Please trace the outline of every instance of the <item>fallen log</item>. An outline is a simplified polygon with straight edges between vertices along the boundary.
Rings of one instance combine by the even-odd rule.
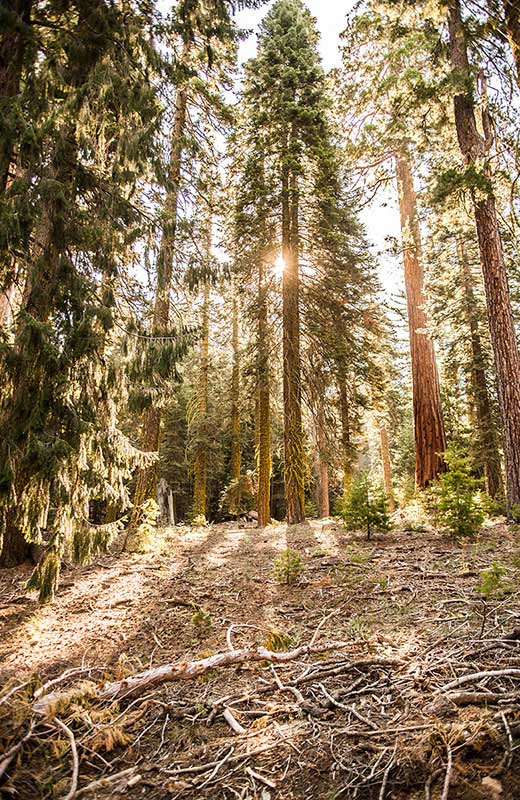
[[[350,644],[346,642],[333,642],[320,645],[305,645],[288,652],[273,652],[264,647],[246,648],[224,652],[196,661],[183,661],[172,664],[167,664],[147,670],[119,681],[108,682],[98,687],[93,686],[89,692],[89,699],[105,702],[119,700],[142,692],[150,688],[167,682],[192,680],[213,669],[263,661],[274,663],[282,663],[295,660],[311,653],[321,653],[342,648]],[[35,713],[52,716],[53,708],[58,708],[70,695],[70,689],[48,693],[37,699],[32,708]]]

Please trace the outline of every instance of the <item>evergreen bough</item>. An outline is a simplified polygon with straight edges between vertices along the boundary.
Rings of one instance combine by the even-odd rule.
[[[340,505],[340,514],[348,530],[366,529],[368,540],[374,530],[382,532],[388,531],[392,528],[388,510],[388,499],[382,486],[375,484],[366,473],[361,473],[353,482],[349,491]]]
[[[480,481],[471,474],[471,468],[470,457],[455,445],[450,445],[443,456],[449,470],[441,476],[437,484],[432,491],[435,503],[435,511],[437,519],[446,531],[456,536],[471,536],[479,530],[485,518],[485,512],[482,506],[479,492]]]

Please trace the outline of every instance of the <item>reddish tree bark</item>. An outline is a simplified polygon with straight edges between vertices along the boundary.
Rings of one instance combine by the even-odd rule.
[[[422,264],[422,248],[414,184],[407,150],[404,146],[396,158],[396,165],[403,248],[413,384],[413,408],[416,463],[416,485],[420,488],[426,487],[445,469],[442,454],[446,448],[446,439],[442,411],[439,380],[433,342],[426,332],[428,321],[425,309],[424,276]]]
[[[466,38],[459,0],[451,0],[449,8],[449,28],[451,63],[468,90],[454,97],[455,120],[459,145],[466,164],[488,181],[487,191],[481,188],[472,190],[472,197],[486,297],[491,339],[494,355],[497,378],[499,399],[504,435],[504,450],[506,474],[506,497],[509,515],[515,511],[515,506],[520,505],[520,357],[513,319],[509,289],[495,202],[486,156],[492,144],[489,121],[485,112],[482,119],[485,138],[480,134],[477,124],[471,87],[472,75],[468,58]]]

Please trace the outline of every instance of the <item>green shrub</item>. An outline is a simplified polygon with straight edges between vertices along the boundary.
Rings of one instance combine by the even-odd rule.
[[[470,459],[459,447],[452,445],[446,450],[444,457],[449,471],[441,475],[438,482],[432,489],[436,518],[446,531],[457,536],[467,536],[476,533],[481,527],[486,515],[482,505],[479,488],[480,482],[471,473]]]
[[[383,487],[379,485],[374,485],[366,473],[362,473],[354,480],[348,493],[340,506],[340,514],[346,526],[350,530],[366,529],[369,540],[372,530],[387,531],[391,529],[391,523],[388,511],[388,501]]]
[[[295,551],[288,548],[277,557],[273,563],[273,575],[278,582],[290,585],[295,583],[304,571],[304,564],[299,554]]]

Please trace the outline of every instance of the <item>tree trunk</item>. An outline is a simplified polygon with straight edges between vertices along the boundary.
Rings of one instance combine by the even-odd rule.
[[[502,479],[498,441],[494,424],[492,408],[487,382],[483,349],[480,335],[478,318],[476,312],[476,300],[474,292],[471,271],[463,241],[459,239],[457,243],[457,251],[462,274],[462,286],[464,293],[464,306],[466,319],[470,332],[471,356],[471,385],[476,415],[476,422],[479,443],[478,452],[479,461],[483,466],[487,494],[495,498],[502,491]]]
[[[321,398],[318,401],[318,407],[317,422],[316,426],[318,451],[319,479],[319,513],[321,518],[328,518],[330,514],[329,489],[329,483],[327,451],[327,442],[323,404]]]
[[[268,312],[267,289],[264,282],[265,266],[262,253],[259,258],[258,271],[258,313],[257,400],[257,455],[258,489],[257,511],[258,515],[258,527],[262,528],[271,523],[270,505],[271,501],[271,455],[270,432],[270,386],[268,340]]]
[[[157,260],[157,277],[152,328],[152,336],[159,336],[168,331],[170,312],[170,296],[177,223],[181,170],[188,97],[187,87],[180,87],[177,92],[169,167],[168,182],[169,187],[163,210],[161,243]],[[157,463],[138,469],[132,516],[130,527],[135,528],[139,521],[141,504],[148,499],[155,498],[158,475]],[[161,427],[161,410],[156,407],[150,407],[143,415],[141,442],[141,450],[148,452],[158,452],[159,448]],[[183,60],[188,56],[189,44],[184,47]]]
[[[340,376],[339,381],[339,395],[340,407],[341,429],[341,437],[344,475],[343,480],[343,491],[345,497],[350,490],[352,482],[353,472],[353,457],[351,435],[351,429],[350,410],[348,394],[345,376]]]
[[[232,316],[232,370],[231,393],[231,445],[230,476],[232,481],[239,482],[241,474],[241,453],[240,430],[240,409],[239,405],[240,397],[240,352],[239,329],[239,303],[238,292],[235,279],[233,287]],[[237,511],[240,509],[241,499],[238,495],[237,502]]]
[[[415,448],[416,456],[416,485],[420,488],[426,488],[445,468],[442,455],[446,447],[446,440],[442,412],[439,380],[433,342],[426,332],[428,321],[425,311],[424,276],[422,264],[422,248],[415,193],[407,148],[403,147],[396,160],[399,201],[401,224],[411,356]]]
[[[290,174],[287,153],[284,160],[282,180],[282,242],[284,265],[282,288],[283,310],[283,384],[284,406],[284,440],[285,450],[284,473],[287,511],[287,521],[289,525],[301,523],[305,520],[305,504],[304,499],[306,468],[303,441],[301,398],[300,314],[299,309],[299,273],[298,184],[296,176]]]
[[[198,440],[196,448],[194,470],[194,489],[193,512],[195,518],[202,522],[206,520],[207,502],[207,444],[206,440],[207,426],[208,398],[209,348],[209,319],[210,297],[210,284],[207,280],[204,287],[201,330],[200,363],[197,414],[197,432]]]
[[[517,79],[520,84],[520,9],[518,4],[518,0],[504,0],[504,10],[507,33],[510,41],[517,70]]]
[[[15,145],[14,140],[15,134],[7,119],[14,100],[19,93],[25,52],[28,39],[31,34],[30,28],[32,0],[0,0],[0,115],[5,121],[0,130],[0,195],[5,192],[8,182],[9,169],[12,163]]]
[[[381,454],[383,469],[385,492],[387,496],[389,510],[391,514],[395,511],[395,500],[393,490],[392,476],[389,443],[388,432],[386,426],[382,425],[380,429],[380,434]]]
[[[459,0],[451,0],[449,10],[449,26],[451,59],[453,68],[468,87],[466,93],[454,96],[455,121],[460,148],[467,166],[476,168],[488,178],[489,184],[486,193],[481,188],[472,192],[472,197],[479,244],[481,264],[484,280],[491,339],[494,354],[500,407],[504,434],[504,448],[506,475],[506,494],[508,513],[516,516],[516,506],[520,504],[520,358],[513,320],[508,281],[497,217],[495,201],[485,157],[491,145],[489,134],[490,127],[487,115],[483,115],[483,128],[486,140],[480,135],[477,125],[471,88],[471,73]]]

